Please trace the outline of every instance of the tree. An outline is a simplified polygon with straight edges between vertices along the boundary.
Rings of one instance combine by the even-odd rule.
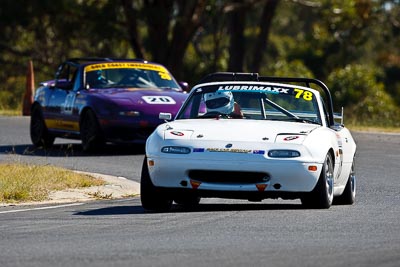
[[[201,25],[201,19],[206,7],[206,0],[192,0],[188,1],[180,0],[160,0],[158,1],[144,0],[141,6],[136,1],[130,0],[121,0],[123,9],[126,16],[126,24],[132,46],[136,56],[144,58],[145,53],[151,55],[151,60],[165,64],[167,68],[171,69],[176,76],[181,76],[182,70],[183,59],[187,48],[197,30]],[[138,14],[143,12],[142,19],[146,22],[147,28],[147,43],[143,42],[138,29],[139,22],[139,18]]]
[[[240,72],[244,71],[245,66],[244,65],[246,56],[253,58],[248,65],[249,72],[259,72],[260,68],[268,41],[269,34],[273,19],[279,0],[266,0],[262,1],[252,0],[245,1],[233,0],[226,9],[231,10],[230,13],[229,33],[230,37],[229,54],[229,60],[228,71],[233,71]],[[253,25],[255,20],[251,20],[250,25],[252,27],[256,27],[255,46],[253,47],[246,45],[246,37],[244,32],[246,27],[246,18],[249,17],[254,18],[254,14],[260,5],[263,5],[262,12],[259,19],[258,25]],[[246,52],[251,47],[251,52]]]
[[[254,50],[252,63],[250,66],[250,71],[259,73],[260,69],[266,47],[268,43],[268,39],[273,17],[274,17],[279,0],[267,0],[264,5],[258,28],[260,29],[259,35],[258,35]]]
[[[230,13],[229,33],[230,37],[229,52],[229,58],[228,71],[239,72],[243,72],[243,66],[246,46],[245,45],[244,28],[245,30],[245,18],[248,11],[248,3],[238,0],[233,0],[231,6],[232,11]]]
[[[389,103],[391,98],[396,100],[394,110],[400,103],[400,20],[400,0],[285,0],[225,0],[95,0],[85,1],[77,0],[43,1],[2,0],[0,11],[0,62],[2,66],[0,77],[4,81],[0,95],[0,108],[14,107],[20,102],[24,90],[26,66],[29,59],[34,61],[36,82],[51,79],[58,64],[67,58],[92,56],[103,57],[136,57],[162,63],[178,78],[193,84],[210,72],[229,70],[233,71],[258,72],[265,75],[306,76],[325,80],[329,77],[347,78],[357,72],[349,71],[345,76],[335,75],[341,69],[345,69],[349,66],[369,66],[375,70],[380,97]],[[371,106],[375,94],[368,93],[370,97],[365,99],[357,98],[350,105],[362,108],[358,104]],[[334,95],[341,101],[339,97],[351,93],[349,88],[365,89],[349,78],[346,90]]]

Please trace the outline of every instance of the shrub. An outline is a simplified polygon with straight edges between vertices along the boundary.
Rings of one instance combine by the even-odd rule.
[[[312,78],[314,77],[311,71],[304,65],[302,61],[298,60],[295,60],[288,62],[285,60],[279,60],[275,62],[273,63],[275,64],[270,64],[266,67],[261,69],[261,74],[266,76],[289,77],[303,77]]]
[[[341,107],[345,107],[347,120],[356,125],[361,125],[387,126],[398,127],[400,123],[394,119],[400,114],[400,109],[395,103],[393,99],[385,90],[383,83],[377,81],[382,72],[378,69],[370,66],[360,65],[349,65],[344,68],[333,71],[328,77],[327,82],[328,87],[331,89],[334,101],[336,111]]]
[[[9,77],[2,86],[0,90],[0,110],[14,110],[19,109],[22,105],[22,101],[25,90],[25,77],[21,76],[22,77]]]

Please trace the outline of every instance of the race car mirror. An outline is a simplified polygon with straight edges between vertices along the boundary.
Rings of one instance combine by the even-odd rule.
[[[159,119],[169,121],[172,119],[172,114],[170,113],[165,113],[161,112],[160,114],[159,112]]]
[[[188,83],[183,81],[179,81],[178,83],[180,87],[181,87],[184,92],[189,92],[190,90],[189,84]]]

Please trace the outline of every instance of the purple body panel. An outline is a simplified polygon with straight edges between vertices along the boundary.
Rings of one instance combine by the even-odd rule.
[[[143,143],[155,128],[164,121],[158,118],[160,112],[167,112],[175,116],[188,95],[186,94],[172,90],[152,89],[131,89],[123,89],[91,90],[86,94],[91,94],[97,98],[108,99],[106,100],[118,107],[118,111],[111,114],[105,113],[101,106],[97,113],[99,121],[105,135],[109,141],[120,142]],[[121,112],[134,113],[122,115]]]
[[[187,89],[187,84],[183,87],[178,84],[172,75],[166,68],[159,64],[140,60],[87,59],[71,59],[61,64],[57,71],[55,79],[42,82],[36,92],[33,108],[40,108],[46,128],[51,136],[67,138],[78,139],[82,137],[81,129],[85,114],[89,111],[93,112],[105,141],[117,143],[143,143],[156,127],[165,121],[159,119],[159,112],[170,113],[175,116],[188,95],[182,88]]]

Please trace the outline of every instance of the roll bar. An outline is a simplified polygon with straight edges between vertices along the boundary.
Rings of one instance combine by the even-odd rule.
[[[228,72],[218,72],[209,74],[200,80],[199,84],[204,83],[214,82],[229,81],[248,81],[269,82],[286,83],[305,84],[306,87],[311,88],[311,84],[317,85],[324,92],[326,96],[326,101],[328,114],[329,126],[333,126],[335,123],[334,118],[332,97],[330,91],[326,85],[321,81],[317,79],[309,78],[283,77],[259,76],[259,73],[250,73]]]

